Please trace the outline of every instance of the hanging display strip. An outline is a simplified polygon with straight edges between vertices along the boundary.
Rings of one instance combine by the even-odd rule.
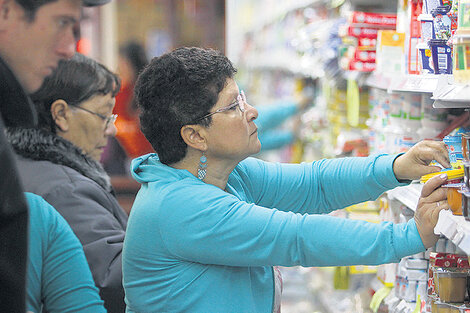
[[[438,86],[438,76],[434,75],[405,75],[393,80],[389,88],[389,92],[412,92],[431,93],[435,91]]]
[[[422,184],[411,184],[407,186],[398,187],[387,192],[390,199],[395,199],[399,201],[412,210],[415,211],[418,204],[419,197],[423,186]]]

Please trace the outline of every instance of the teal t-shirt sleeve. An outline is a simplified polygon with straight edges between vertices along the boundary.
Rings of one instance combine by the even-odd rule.
[[[29,260],[31,268],[36,272],[41,271],[41,280],[38,286],[33,286],[34,282],[30,282],[28,288],[39,288],[44,307],[50,313],[76,312],[95,313],[106,312],[94,282],[81,245],[79,241],[67,223],[57,211],[38,195],[26,194],[30,209],[30,252]],[[39,256],[38,250],[31,247],[41,244],[42,250]],[[34,268],[42,265],[41,269]],[[34,311],[39,311],[34,309],[30,307]]]
[[[183,188],[174,192],[173,197],[161,204],[168,210],[162,210],[158,225],[159,233],[165,246],[174,257],[184,260],[206,264],[237,266],[267,266],[272,265],[293,266],[297,265],[308,266],[325,266],[362,264],[366,265],[396,262],[402,257],[425,250],[413,221],[406,224],[396,224],[388,223],[376,224],[324,215],[303,215],[266,208],[245,202],[214,187],[210,189],[192,185],[193,193],[205,194],[204,199],[194,197],[189,201],[188,191]]]
[[[233,174],[232,180],[240,180],[247,186],[252,202],[265,207],[300,213],[328,213],[334,210],[343,208],[353,204],[376,199],[385,191],[401,185],[397,180],[393,171],[393,162],[396,157],[395,155],[373,155],[375,156],[333,159],[324,159],[310,163],[294,164],[272,163],[266,162],[253,158],[249,158],[239,164]]]

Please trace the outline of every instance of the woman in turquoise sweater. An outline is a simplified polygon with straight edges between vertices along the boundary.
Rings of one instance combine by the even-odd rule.
[[[230,61],[218,51],[196,48],[181,48],[153,60],[140,76],[136,86],[136,96],[141,109],[141,124],[145,135],[158,154],[151,154],[135,159],[132,164],[133,177],[142,184],[131,212],[123,252],[123,277],[128,312],[279,312],[281,280],[275,266],[326,266],[398,262],[402,257],[423,251],[437,240],[432,231],[441,208],[448,208],[444,191],[439,187],[446,177],[437,177],[424,186],[415,218],[404,224],[383,223],[379,224],[337,218],[325,214],[352,204],[377,198],[383,192],[440,169],[426,165],[434,159],[445,165],[449,164],[445,147],[439,142],[422,142],[404,155],[377,155],[368,157],[325,160],[301,164],[275,164],[248,157],[260,150],[256,124],[257,112],[246,100],[233,78],[235,70]]]
[[[56,210],[40,197],[30,193],[26,193],[26,197],[29,207],[29,248],[27,274],[27,312],[41,312],[42,308],[49,313],[79,312],[84,313],[99,313],[106,312],[95,285],[81,245],[68,224]]]

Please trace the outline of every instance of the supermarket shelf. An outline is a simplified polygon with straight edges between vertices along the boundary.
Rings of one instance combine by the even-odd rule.
[[[466,102],[453,101],[445,100],[435,100],[433,104],[433,107],[436,108],[470,108],[470,100],[469,100]],[[470,92],[470,89],[469,91],[466,92]]]
[[[382,89],[386,89],[389,93],[394,92],[407,92],[430,93],[434,92],[438,86],[439,79],[439,75],[406,75],[402,74],[394,75],[375,72],[372,72],[365,83],[369,86]]]
[[[441,234],[451,240],[451,241],[468,255],[470,255],[470,223],[466,221],[463,216],[457,216],[453,215],[451,211],[447,210],[442,210],[439,215],[439,219],[437,224],[434,230],[435,234]]]
[[[470,84],[460,84],[454,83],[452,75],[440,75],[437,88],[433,93],[433,97],[432,97],[435,101],[433,106],[437,108],[470,108]]]
[[[470,108],[470,84],[460,84],[454,83],[453,75],[400,75],[394,78],[388,74],[373,72],[366,80],[366,85],[370,87],[378,88],[386,90],[390,93],[395,92],[408,92],[429,93],[433,94],[432,99],[435,100],[433,107],[438,108]]]
[[[388,89],[389,92],[410,92],[427,93],[431,93],[435,91],[438,87],[439,77],[441,75],[402,75],[392,79],[390,85]]]
[[[395,199],[399,201],[412,210],[415,211],[416,209],[423,185],[417,183],[413,183],[407,186],[397,187],[388,191],[387,194],[390,199]]]

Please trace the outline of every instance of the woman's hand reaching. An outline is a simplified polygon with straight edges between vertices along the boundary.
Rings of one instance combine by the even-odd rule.
[[[393,165],[393,170],[397,179],[400,180],[413,180],[418,179],[422,176],[428,174],[441,171],[442,169],[437,166],[430,166],[430,162],[434,160],[446,168],[450,167],[448,153],[444,143],[440,141],[425,140],[418,143],[414,146],[406,153],[397,157]]]

